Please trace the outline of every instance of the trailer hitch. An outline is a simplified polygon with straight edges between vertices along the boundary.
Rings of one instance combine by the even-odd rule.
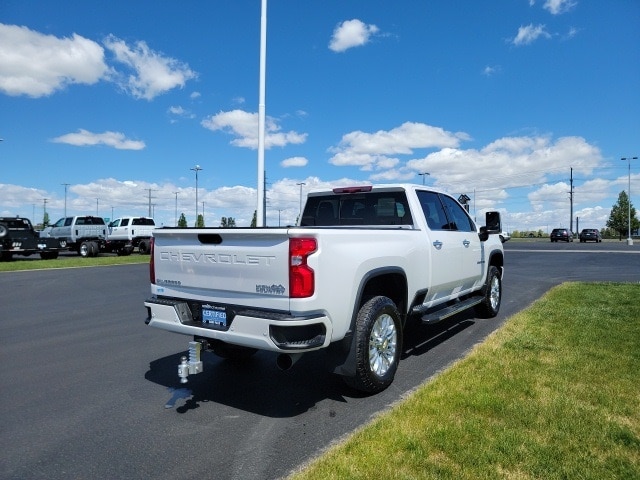
[[[181,361],[178,367],[178,375],[180,379],[180,383],[184,384],[188,382],[188,376],[203,372],[203,363],[200,358],[201,350],[205,347],[201,341],[189,341],[189,355],[188,360],[186,356],[181,357]]]

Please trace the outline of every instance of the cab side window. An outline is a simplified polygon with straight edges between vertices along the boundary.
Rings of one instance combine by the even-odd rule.
[[[445,210],[441,202],[438,194],[434,192],[422,191],[416,191],[419,200],[428,225],[431,230],[451,230],[452,226],[447,218]]]
[[[446,208],[449,222],[453,224],[453,228],[452,229],[460,231],[467,231],[471,232],[476,230],[475,226],[473,222],[461,205],[453,199],[445,195],[441,195],[441,198]]]

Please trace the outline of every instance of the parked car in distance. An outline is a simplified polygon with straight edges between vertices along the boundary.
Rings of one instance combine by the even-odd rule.
[[[499,237],[502,243],[504,243],[508,241],[511,237],[509,233],[505,231],[502,231],[499,235]]]
[[[602,238],[600,233],[597,229],[593,229],[589,228],[590,229],[584,229],[580,232],[579,237],[580,242],[593,241],[597,243],[602,242]]]
[[[565,228],[557,228],[552,230],[550,237],[551,242],[564,241],[569,242],[573,242],[573,234],[569,229]]]

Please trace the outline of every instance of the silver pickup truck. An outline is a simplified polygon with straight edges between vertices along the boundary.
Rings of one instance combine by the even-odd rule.
[[[278,228],[161,228],[154,231],[150,264],[151,296],[145,302],[148,326],[194,337],[177,370],[182,381],[204,369],[200,354],[205,349],[227,358],[244,358],[261,349],[276,352],[279,367],[287,369],[304,353],[325,348],[336,373],[355,389],[375,394],[391,385],[401,356],[404,329],[408,321],[433,323],[473,307],[481,317],[495,317],[501,304],[504,255],[501,239],[500,215],[496,212],[486,213],[488,225],[478,228],[464,207],[447,193],[418,185],[400,184],[341,188],[310,193],[298,226]]]

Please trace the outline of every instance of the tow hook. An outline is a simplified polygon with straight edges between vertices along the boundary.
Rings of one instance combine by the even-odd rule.
[[[200,358],[202,348],[203,348],[202,342],[196,341],[189,341],[189,359],[185,356],[181,357],[181,361],[178,367],[178,375],[180,378],[180,383],[184,384],[188,382],[188,376],[203,372],[203,363]]]

